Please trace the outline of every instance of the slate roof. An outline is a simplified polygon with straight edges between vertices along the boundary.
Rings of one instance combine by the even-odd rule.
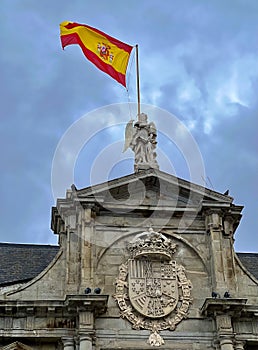
[[[0,243],[0,286],[4,286],[28,281],[37,276],[40,272],[44,270],[53,259],[59,250],[59,246],[45,245],[21,244],[4,243]]]
[[[34,278],[49,265],[59,250],[59,246],[49,245],[16,244],[10,243],[0,243],[0,286],[5,286],[20,283],[24,283]],[[258,253],[237,253],[238,257],[246,268],[258,279]]]
[[[258,279],[258,253],[237,253],[237,255],[241,261],[244,266],[246,267],[249,272],[251,272],[256,279]]]

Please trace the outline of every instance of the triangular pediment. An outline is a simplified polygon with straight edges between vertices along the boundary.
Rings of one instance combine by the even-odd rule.
[[[79,200],[88,202],[96,200],[100,203],[105,201],[105,204],[115,202],[117,205],[119,202],[133,205],[151,205],[156,204],[177,207],[193,206],[195,207],[200,206],[200,203],[219,203],[229,205],[233,202],[233,198],[229,196],[179,178],[156,169],[149,169],[100,184],[78,190],[73,186],[73,190]]]
[[[1,348],[3,350],[33,350],[33,348],[31,348],[31,347],[21,343],[22,342],[15,341],[17,342],[14,342]]]
[[[54,232],[58,232],[63,223],[60,213],[75,209],[79,203],[82,207],[89,208],[94,207],[98,216],[105,211],[109,215],[121,213],[128,213],[129,216],[134,212],[147,217],[155,211],[155,215],[166,215],[170,213],[181,215],[186,211],[189,215],[206,212],[209,210],[221,211],[226,212],[230,211],[232,215],[235,215],[238,222],[240,220],[243,207],[233,204],[233,198],[229,196],[179,178],[156,169],[149,169],[143,171],[122,177],[96,185],[84,188],[79,190],[73,185],[71,190],[68,191],[66,198],[57,200],[57,206],[52,209],[51,227]]]
[[[182,211],[184,208],[198,210],[202,207],[215,207],[224,208],[232,206],[233,198],[229,196],[179,178],[156,169],[149,169],[143,171],[122,177],[96,185],[84,188],[79,190],[73,185],[69,195],[70,203],[74,201],[78,201],[83,205],[87,205],[96,203],[101,206],[102,202],[105,208],[119,207],[123,210],[128,208],[137,210],[146,209],[159,208],[159,210],[175,208]],[[58,202],[58,207],[68,208],[69,206],[67,199],[60,199]]]

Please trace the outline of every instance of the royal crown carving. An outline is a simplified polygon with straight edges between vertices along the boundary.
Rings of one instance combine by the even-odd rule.
[[[156,347],[164,344],[164,339],[160,336],[159,331],[167,329],[174,331],[177,324],[181,322],[187,316],[191,302],[191,282],[187,279],[184,267],[173,260],[173,255],[176,251],[177,246],[173,241],[162,234],[149,229],[149,231],[139,234],[127,247],[131,257],[119,267],[119,275],[116,281],[116,291],[113,297],[116,299],[121,312],[121,316],[131,322],[134,329],[146,329],[152,331],[147,343]]]
[[[131,254],[131,257],[136,259],[142,257],[146,256],[160,259],[171,260],[172,256],[176,250],[176,244],[174,243],[159,232],[155,232],[151,227],[148,232],[144,232],[139,236],[138,236],[136,240],[128,244],[128,247],[127,247]]]

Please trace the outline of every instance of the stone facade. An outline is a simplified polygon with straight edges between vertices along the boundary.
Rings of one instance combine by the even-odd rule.
[[[129,349],[137,350],[154,348],[181,350],[197,350],[218,349],[225,350],[258,349],[258,280],[243,265],[234,250],[234,234],[241,218],[242,206],[235,205],[231,197],[201,187],[155,169],[149,169],[102,184],[79,190],[72,186],[64,199],[58,199],[57,204],[52,210],[52,229],[59,237],[60,250],[50,264],[38,275],[27,283],[14,284],[0,288],[0,349],[57,349],[74,350]]]

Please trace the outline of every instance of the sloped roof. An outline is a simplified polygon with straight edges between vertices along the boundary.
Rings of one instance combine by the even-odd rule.
[[[45,245],[22,244],[4,243],[0,243],[0,286],[8,285],[25,282],[30,280],[36,276],[47,267],[49,263],[53,260],[59,249],[59,246]]]
[[[239,258],[242,263],[252,275],[258,279],[258,253],[237,253],[238,258]]]
[[[40,272],[44,270],[53,259],[59,250],[59,246],[47,245],[18,244],[6,243],[0,243],[0,286],[4,286],[19,283],[26,282],[37,276]],[[245,267],[250,272],[258,279],[258,253],[237,253],[237,255]]]

